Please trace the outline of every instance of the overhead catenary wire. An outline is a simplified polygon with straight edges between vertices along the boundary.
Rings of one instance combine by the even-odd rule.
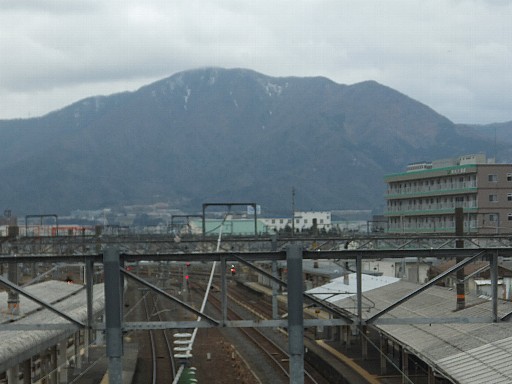
[[[218,228],[219,228],[219,233],[217,241],[216,252],[219,252],[221,243],[222,235],[222,229],[225,222],[228,216],[229,211],[224,217],[221,223]],[[213,260],[213,262],[209,278],[207,287],[211,287],[217,262]],[[177,384],[179,381],[184,370],[184,365],[181,365],[176,375],[172,384]],[[200,312],[204,311],[208,299],[209,291],[207,288],[200,308]],[[193,332],[191,337],[189,346],[191,351],[193,350],[193,345],[197,336],[198,328],[195,328]],[[201,321],[201,316],[197,316],[197,322]]]

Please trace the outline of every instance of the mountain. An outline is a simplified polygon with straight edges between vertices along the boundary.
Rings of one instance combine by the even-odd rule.
[[[0,209],[10,209],[15,214],[68,213],[74,209],[89,209],[161,201],[191,212],[198,212],[204,202],[254,202],[261,204],[264,214],[288,213],[291,208],[291,190],[296,189],[296,209],[372,209],[377,212],[384,206],[384,174],[402,171],[407,163],[484,152],[510,156],[509,145],[495,145],[495,140],[481,137],[468,127],[457,126],[428,107],[390,88],[372,81],[349,85],[338,84],[326,78],[271,77],[246,69],[203,68],[179,73],[131,92],[88,98],[38,118],[0,121],[0,176]]]
[[[512,144],[512,121],[510,122],[489,124],[487,125],[458,125],[457,128],[460,133],[466,136],[470,136],[479,138],[484,140],[491,141],[497,144],[499,143],[502,144]],[[507,162],[512,162],[512,158],[508,158]]]

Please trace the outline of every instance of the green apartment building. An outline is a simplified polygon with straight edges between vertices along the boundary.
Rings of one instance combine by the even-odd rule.
[[[384,180],[387,184],[386,200],[387,204],[385,214],[388,220],[388,233],[455,233],[455,208],[462,207],[464,215],[464,232],[479,234],[503,234],[512,233],[512,164],[497,164],[482,154],[462,156],[458,158],[410,164],[404,173],[387,175]]]

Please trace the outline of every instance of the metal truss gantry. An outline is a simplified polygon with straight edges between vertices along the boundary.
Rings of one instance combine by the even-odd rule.
[[[465,248],[501,248],[512,247],[512,234],[452,236],[444,234],[376,235],[349,234],[334,236],[313,236],[296,234],[292,237],[285,234],[264,234],[256,236],[231,236],[224,233],[220,250],[224,252],[259,252],[271,250],[284,250],[292,243],[301,242],[305,249],[319,251],[333,251],[350,250],[379,251],[383,252],[406,249],[445,249],[456,248],[457,239],[463,241]],[[34,236],[0,237],[0,257],[14,254],[21,255],[97,255],[107,246],[116,246],[121,253],[134,255],[209,252],[214,252],[217,244],[217,236],[184,235],[177,239],[174,233],[153,234],[130,232],[117,232],[107,227],[99,227],[96,235],[54,236]]]
[[[152,253],[149,245],[143,254],[121,252],[115,244],[102,244],[103,252],[92,254],[87,253],[79,254],[72,253],[64,255],[22,254],[0,255],[0,262],[12,265],[20,263],[48,263],[71,262],[83,264],[85,269],[85,286],[87,293],[88,320],[85,324],[71,318],[40,298],[35,298],[40,305],[58,314],[70,322],[70,327],[105,331],[107,335],[107,351],[112,364],[112,383],[121,383],[115,380],[120,370],[123,331],[148,329],[172,329],[222,327],[285,327],[289,329],[289,346],[291,357],[290,370],[296,373],[303,369],[303,327],[352,325],[360,327],[372,324],[390,324],[494,322],[507,321],[511,314],[498,318],[497,263],[499,257],[512,258],[512,247],[476,247],[474,240],[465,240],[473,244],[473,248],[448,248],[449,242],[458,240],[445,238],[443,247],[414,249],[403,247],[392,249],[349,249],[326,251],[320,249],[306,250],[303,242],[283,244],[286,250],[251,252],[184,252]],[[226,268],[221,268],[221,300],[223,309],[221,318],[216,319],[194,308],[151,283],[124,269],[124,263],[142,260],[159,262],[170,261],[182,261],[220,262],[224,266],[229,262],[235,261],[243,264],[257,272],[265,275],[277,284],[287,287],[288,295],[288,317],[277,319],[277,310],[272,320],[245,320],[231,321],[227,319]],[[380,318],[386,313],[427,289],[446,276],[479,259],[488,260],[491,271],[493,310],[490,318],[450,318],[428,319]],[[426,258],[461,259],[452,268],[398,300],[380,312],[367,319],[362,317],[362,261],[366,259],[392,258],[402,259],[407,257]],[[302,291],[302,263],[304,259],[355,262],[357,275],[356,314],[336,307]],[[132,279],[201,317],[201,321],[128,322],[122,320],[122,282],[124,278]],[[94,323],[92,316],[92,278],[95,265],[103,265],[105,285],[105,323]],[[273,263],[285,261],[288,269],[288,281],[282,281],[277,277],[276,268],[270,273],[258,267],[258,262]],[[303,302],[310,302],[331,314],[330,319],[304,319]],[[1,277],[0,283],[22,295],[28,295],[26,290]],[[0,330],[20,330],[14,322],[6,325],[0,325]],[[55,324],[38,324],[34,329],[52,329]],[[274,238],[273,249],[279,249]],[[291,383],[300,383],[299,378]],[[274,294],[273,301],[278,300]]]

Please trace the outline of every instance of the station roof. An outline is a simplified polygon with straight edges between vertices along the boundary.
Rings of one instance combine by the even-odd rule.
[[[330,283],[308,290],[307,293],[312,294],[321,299],[332,303],[336,303],[344,299],[355,296],[357,291],[357,278],[355,273],[351,273],[346,276],[333,279]],[[399,281],[401,279],[385,276],[371,276],[363,273],[362,278],[362,292],[370,291]],[[351,300],[352,305],[353,307],[353,300]]]
[[[7,292],[0,292],[0,306],[3,308],[1,312],[2,328],[17,324],[29,325],[48,324],[62,324],[63,328],[59,330],[32,330],[28,331],[6,330],[0,330],[0,372],[4,372],[9,368],[26,360],[38,353],[62,341],[75,332],[72,328],[66,327],[70,322],[47,309],[41,309],[40,305],[20,295],[20,317],[15,317],[7,312]],[[70,284],[60,281],[49,281],[25,287],[28,292],[46,302],[51,303],[56,308],[77,320],[84,322],[87,318],[86,293],[82,286],[77,284]],[[93,286],[93,312],[98,312],[104,309],[104,287],[102,283]]]
[[[466,309],[456,311],[456,295],[453,289],[434,286],[403,303],[380,318],[393,318],[489,318],[489,322],[481,323],[409,324],[386,324],[374,325],[380,331],[399,343],[406,349],[431,365],[433,369],[453,382],[468,384],[485,382],[500,383],[512,383],[512,325],[508,322],[492,323],[492,302],[485,298],[466,295]],[[363,310],[363,317],[369,318],[415,290],[418,285],[404,281],[395,282],[364,291]],[[348,297],[336,296],[329,299],[333,304],[355,314],[354,293]],[[512,312],[512,302],[500,301],[498,305],[498,316],[501,317]],[[326,289],[329,285],[315,289]]]
[[[346,270],[338,264],[328,260],[320,260],[316,261],[312,260],[303,260],[303,271],[306,273],[310,273],[327,277],[334,279],[342,275]]]
[[[83,288],[83,285],[73,284],[69,284],[65,282],[53,280],[49,280],[41,283],[28,286],[24,288],[27,292],[49,303],[52,303],[61,300],[74,294]],[[20,316],[15,316],[8,311],[7,302],[7,292],[3,292],[0,292],[0,323],[4,323],[13,321],[25,316],[39,309],[41,306],[35,302],[20,294],[19,297]]]

